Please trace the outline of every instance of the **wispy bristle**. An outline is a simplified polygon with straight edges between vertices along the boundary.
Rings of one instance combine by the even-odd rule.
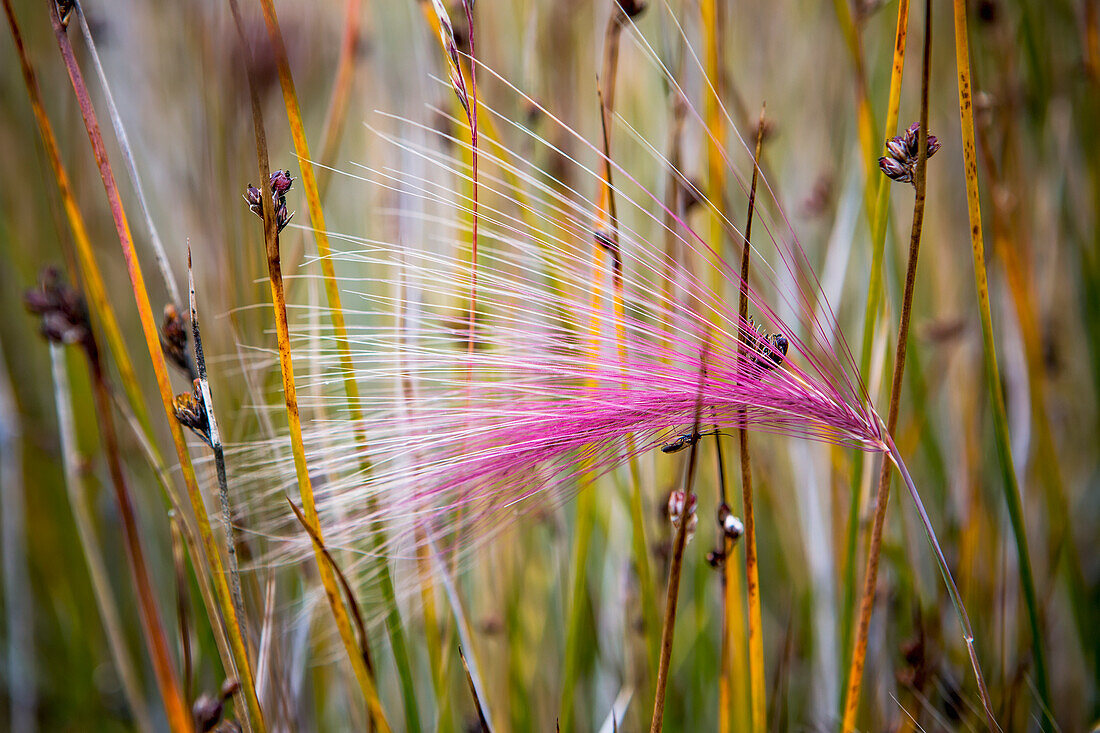
[[[351,424],[343,393],[321,398],[327,419],[306,426],[305,439],[330,548],[366,550],[365,533],[386,525],[390,557],[414,557],[418,541],[459,552],[478,546],[515,518],[537,507],[560,504],[599,476],[691,429],[704,366],[703,403],[718,429],[745,428],[882,451],[881,424],[867,401],[852,360],[796,238],[757,238],[749,319],[739,319],[735,300],[711,289],[709,268],[718,268],[733,294],[740,274],[655,193],[669,165],[651,146],[656,182],[603,157],[603,150],[563,125],[548,109],[543,116],[579,139],[601,163],[590,166],[483,103],[480,110],[525,138],[522,155],[495,140],[482,145],[480,170],[478,296],[470,311],[471,269],[458,244],[467,240],[474,203],[461,182],[472,180],[468,142],[400,117],[401,137],[370,128],[415,170],[362,165],[342,174],[383,194],[393,205],[377,215],[393,218],[397,232],[414,220],[423,236],[411,243],[329,234],[339,245],[332,257],[370,273],[371,287],[344,279],[345,311],[365,424]],[[293,479],[283,441],[241,448],[235,461],[256,495],[261,531],[276,538],[274,561],[295,560],[311,551],[277,497]],[[609,272],[593,279],[592,243],[597,226],[591,201],[609,164],[615,171],[624,309],[619,317],[612,304]],[[344,374],[330,332],[293,334],[296,358],[309,360],[323,382]],[[534,164],[531,149],[564,156],[574,188],[550,180]],[[347,456],[354,455],[358,430],[371,448],[372,474],[365,477]],[[667,231],[681,243],[683,262],[670,257],[661,244]],[[661,297],[663,277],[675,278],[677,297]],[[528,104],[538,104],[499,76],[495,77]],[[311,406],[303,388],[303,412]],[[739,356],[738,338],[748,345]]]

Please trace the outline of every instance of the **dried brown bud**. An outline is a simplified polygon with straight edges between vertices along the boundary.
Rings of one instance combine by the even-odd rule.
[[[209,423],[199,382],[197,378],[193,383],[193,391],[189,393],[181,393],[176,395],[173,401],[173,409],[175,417],[180,424],[190,429],[208,445],[212,446],[209,430]]]
[[[195,702],[192,708],[192,713],[197,730],[203,733],[213,730],[221,720],[223,709],[223,700],[203,692]]]
[[[46,267],[40,275],[38,288],[27,291],[24,295],[24,304],[30,313],[41,316],[40,333],[49,341],[60,344],[80,344],[91,351],[96,348],[91,329],[86,305],[81,294],[66,284],[56,268]]]
[[[188,341],[186,323],[176,307],[173,303],[167,303],[164,308],[164,313],[160,335],[160,341],[163,352],[173,364],[193,378],[194,378],[193,368],[188,355]]]
[[[239,682],[234,678],[228,678],[222,683],[218,698],[205,692],[196,700],[192,708],[193,717],[198,731],[204,733],[213,730],[223,733],[230,733],[241,730],[239,724],[230,719],[222,720],[224,705],[240,688]]]
[[[295,212],[288,212],[288,211],[285,199],[280,198],[277,202],[276,213],[276,219],[277,231],[280,232],[285,228],[292,218]]]
[[[247,203],[251,211],[262,219],[263,213],[261,194],[260,190],[251,184],[246,187],[246,192],[243,196]]]
[[[270,185],[272,193],[276,200],[284,197],[291,187],[295,179],[291,177],[289,170],[275,170],[270,177]]]

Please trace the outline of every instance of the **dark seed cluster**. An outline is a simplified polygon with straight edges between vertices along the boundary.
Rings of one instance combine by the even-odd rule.
[[[781,333],[768,334],[763,327],[750,316],[749,321],[749,327],[743,337],[752,355],[752,362],[755,367],[767,371],[783,364],[789,346],[787,338]]]
[[[160,335],[161,348],[166,357],[181,370],[194,378],[194,369],[188,354],[188,340],[186,323],[176,306],[169,302],[164,308],[164,312]]]
[[[288,212],[285,196],[290,189],[294,180],[289,170],[276,170],[270,175],[269,183],[276,219],[277,231],[281,232],[293,217],[294,212]],[[244,198],[248,204],[250,210],[262,219],[263,215],[262,192],[252,184],[248,184]]]
[[[886,144],[887,154],[879,158],[879,166],[885,175],[895,181],[905,183],[913,183],[915,169],[919,153],[919,123],[914,123],[901,135],[891,138]],[[927,158],[931,158],[941,147],[935,135],[929,134],[927,138]]]
[[[241,688],[236,679],[228,679],[223,684],[217,695],[204,693],[193,703],[192,712],[197,731],[204,733],[211,731],[218,733],[230,733],[241,730],[240,725],[234,720],[227,718],[223,719],[225,703]]]
[[[29,312],[41,317],[40,332],[49,341],[60,344],[80,344],[93,353],[95,346],[85,302],[80,293],[65,283],[59,271],[53,267],[46,267],[40,275],[38,288],[29,290],[24,294],[24,303]]]
[[[173,400],[173,411],[178,422],[191,430],[205,442],[212,447],[209,428],[209,422],[200,385],[200,380],[194,379],[192,393],[185,392],[176,395]]]

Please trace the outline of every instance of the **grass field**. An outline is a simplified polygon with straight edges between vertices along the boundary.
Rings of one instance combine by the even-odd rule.
[[[7,31],[0,34],[0,343],[0,730],[439,731],[1094,730],[1100,720],[1100,151],[1100,2],[1075,2],[621,0],[538,2],[199,0],[185,2],[3,0]]]

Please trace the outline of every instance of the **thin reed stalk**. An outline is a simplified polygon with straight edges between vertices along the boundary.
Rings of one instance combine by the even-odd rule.
[[[673,543],[666,596],[665,613],[662,625],[660,652],[653,712],[649,733],[660,733],[663,729],[666,692],[672,648],[684,551],[688,540],[689,528],[692,523],[695,500],[693,490],[700,440],[695,440],[691,443],[683,487],[683,506]],[[695,410],[692,436],[699,434],[703,389],[706,378],[706,347],[709,343],[709,335],[700,364],[700,388]]]
[[[1038,472],[1046,487],[1045,497],[1050,518],[1049,561],[1050,574],[1054,576],[1063,561],[1067,583],[1079,635],[1096,669],[1100,662],[1100,638],[1089,602],[1080,555],[1074,538],[1073,525],[1063,474],[1049,414],[1045,386],[1048,370],[1044,357],[1039,311],[1036,304],[1035,282],[1028,269],[1026,242],[1020,238],[1019,207],[1011,207],[1003,196],[992,197],[991,226],[994,252],[1001,257],[1009,292],[1014,304],[1027,367],[1028,399],[1037,440],[1035,462],[1044,469]],[[977,142],[984,164],[985,173],[994,189],[1004,186],[1022,198],[1024,185],[1019,176],[1010,175],[1007,163],[998,171],[987,125],[976,128]],[[1006,136],[1014,140],[1017,136],[1006,130]],[[1011,125],[1011,118],[1006,118],[1005,125]]]
[[[299,508],[287,495],[286,500],[299,523],[308,534],[316,550],[320,552],[338,580],[357,632],[360,656],[365,667],[374,676],[374,669],[369,648],[369,639],[359,604],[346,577],[325,545],[322,537],[318,534]],[[372,718],[376,720],[383,716],[379,698],[376,696],[367,700]]]
[[[188,733],[192,728],[191,717],[171,658],[158,604],[153,594],[153,587],[141,545],[136,516],[129,490],[126,483],[119,454],[109,389],[97,349],[93,346],[86,350],[103,447],[119,512],[124,544],[137,599],[144,641],[149,652],[170,728],[177,733]]]
[[[872,228],[872,258],[863,320],[859,364],[859,376],[866,384],[870,377],[872,349],[883,297],[883,266],[890,197],[890,180],[872,170],[872,180],[877,181]],[[857,557],[863,489],[863,469],[867,457],[863,451],[856,451],[853,457],[850,487],[850,502],[845,535],[843,595],[840,625],[841,649],[849,649],[855,622],[855,603],[857,583]],[[889,139],[895,135],[899,118],[901,86],[904,68],[908,32],[909,0],[899,0],[890,85],[883,139]],[[840,662],[842,679],[840,704],[842,715],[850,666]],[[873,160],[874,152],[867,156]]]
[[[133,665],[119,613],[111,588],[107,568],[94,527],[93,515],[81,477],[81,470],[69,377],[62,345],[50,344],[50,353],[65,485],[73,515],[78,537],[88,569],[96,604],[104,629],[108,646],[125,696],[137,727],[141,730],[152,730],[152,719],[143,695],[139,677]],[[185,690],[185,699],[190,699]]]
[[[221,557],[210,527],[204,503],[181,429],[174,416],[172,391],[155,321],[128,223],[100,129],[87,87],[55,5],[50,3],[51,24],[77,99],[105,190],[132,286],[145,340],[154,369],[163,406],[168,419],[178,457],[204,550],[202,561],[209,564],[214,585],[233,653],[232,663],[247,707],[250,726],[257,733],[266,730],[255,692],[251,669],[243,636],[232,602],[222,566]]]
[[[466,656],[463,651],[461,646],[459,646],[459,655],[461,659],[467,682],[477,712],[480,729],[483,733],[491,733],[491,728],[487,719],[485,709],[480,698],[477,687],[474,682]]]
[[[609,125],[613,109],[614,86],[617,75],[618,41],[616,40],[605,58],[604,74],[597,88],[600,103],[603,156],[600,200],[606,199],[606,224],[608,229],[613,268],[613,305],[617,353],[625,371],[628,357],[626,342],[625,300],[617,209],[612,174]],[[623,438],[628,455],[628,469],[631,486],[630,512],[632,528],[632,551],[639,585],[640,599],[643,609],[643,638],[649,654],[651,665],[656,665],[658,656],[657,640],[653,633],[658,626],[656,600],[649,560],[649,552],[644,519],[644,504],[640,471],[635,455],[636,449],[635,437],[631,434]],[[609,23],[620,30],[626,18],[617,0],[613,0],[613,10]],[[608,89],[611,99],[605,98],[603,91],[604,78],[611,85]],[[609,26],[608,34],[621,34]],[[605,210],[601,208],[597,212],[602,216]]]
[[[202,398],[202,408],[205,414],[209,444],[213,451],[227,555],[231,596],[243,636],[249,638],[246,621],[247,617],[242,594],[236,546],[237,542],[230,503],[224,452],[208,377],[198,314],[190,246],[187,255],[189,307],[195,362],[198,375],[198,384]]]
[[[322,165],[317,174],[318,196],[323,199],[326,195],[332,172],[329,168],[334,162],[346,126],[348,102],[351,96],[352,82],[355,75],[356,61],[361,49],[360,18],[362,7],[362,0],[347,0],[345,7],[344,33],[334,81],[322,133],[319,159]]]
[[[925,207],[928,133],[928,103],[931,49],[931,0],[925,0],[924,27],[924,43],[917,161],[913,178],[915,191],[910,242],[901,311],[896,343],[886,430],[892,436],[897,426],[917,266]],[[854,730],[871,617],[875,603],[878,570],[891,478],[891,464],[884,455],[881,464],[874,513],[855,640],[847,680],[842,729],[846,731]]]
[[[1049,683],[1047,675],[1039,607],[1031,565],[1018,482],[1012,458],[1011,445],[1001,380],[996,356],[983,243],[978,176],[966,12],[964,0],[954,0],[954,23],[961,131],[975,282],[982,329],[983,358],[993,415],[994,435],[1004,494],[1014,538],[1019,568],[1021,588],[1024,596],[1030,630],[1036,686],[1042,707],[1041,726],[1045,732],[1054,729]]]
[[[748,445],[748,431],[743,426],[738,430],[743,506],[743,516],[748,608],[750,699],[752,730],[760,732],[766,731],[766,694],[761,600],[760,593],[750,456]],[[747,323],[749,265],[751,245],[751,231],[765,119],[765,108],[762,107],[756,136],[753,173],[750,188],[741,262],[739,294],[739,323]],[[739,359],[744,359],[745,342],[740,338],[737,344]],[[745,412],[742,407],[742,421]]]
[[[191,636],[189,614],[190,598],[186,568],[185,546],[179,516],[174,511],[169,513],[173,565],[176,590],[176,608],[182,668],[182,682],[185,700],[192,700],[193,659],[191,645]]]
[[[332,252],[325,224],[321,196],[314,171],[297,95],[281,30],[272,0],[260,0],[265,22],[275,55],[288,120],[301,172],[301,176],[317,246],[340,365],[352,423],[356,426],[358,456],[363,473],[368,476],[371,468],[366,437],[361,427],[363,419],[358,385],[355,379],[345,316],[332,259]],[[409,731],[420,731],[420,724],[410,657],[388,562],[380,555],[375,565],[387,610],[387,627],[401,684],[406,724]],[[384,543],[383,528],[379,527],[369,534],[377,550]],[[271,243],[269,239],[269,270],[272,262]],[[268,179],[263,177],[260,186],[266,187]],[[276,234],[274,256],[278,258]],[[306,506],[306,516],[310,517],[310,509]],[[321,536],[319,523],[315,528]]]
[[[78,19],[84,40],[102,90],[121,155],[130,178],[150,237],[150,242],[156,262],[171,302],[178,306],[182,304],[179,289],[158,230],[152,217],[127,133],[112,93],[97,50],[92,33],[79,0],[73,0],[74,11]]]

